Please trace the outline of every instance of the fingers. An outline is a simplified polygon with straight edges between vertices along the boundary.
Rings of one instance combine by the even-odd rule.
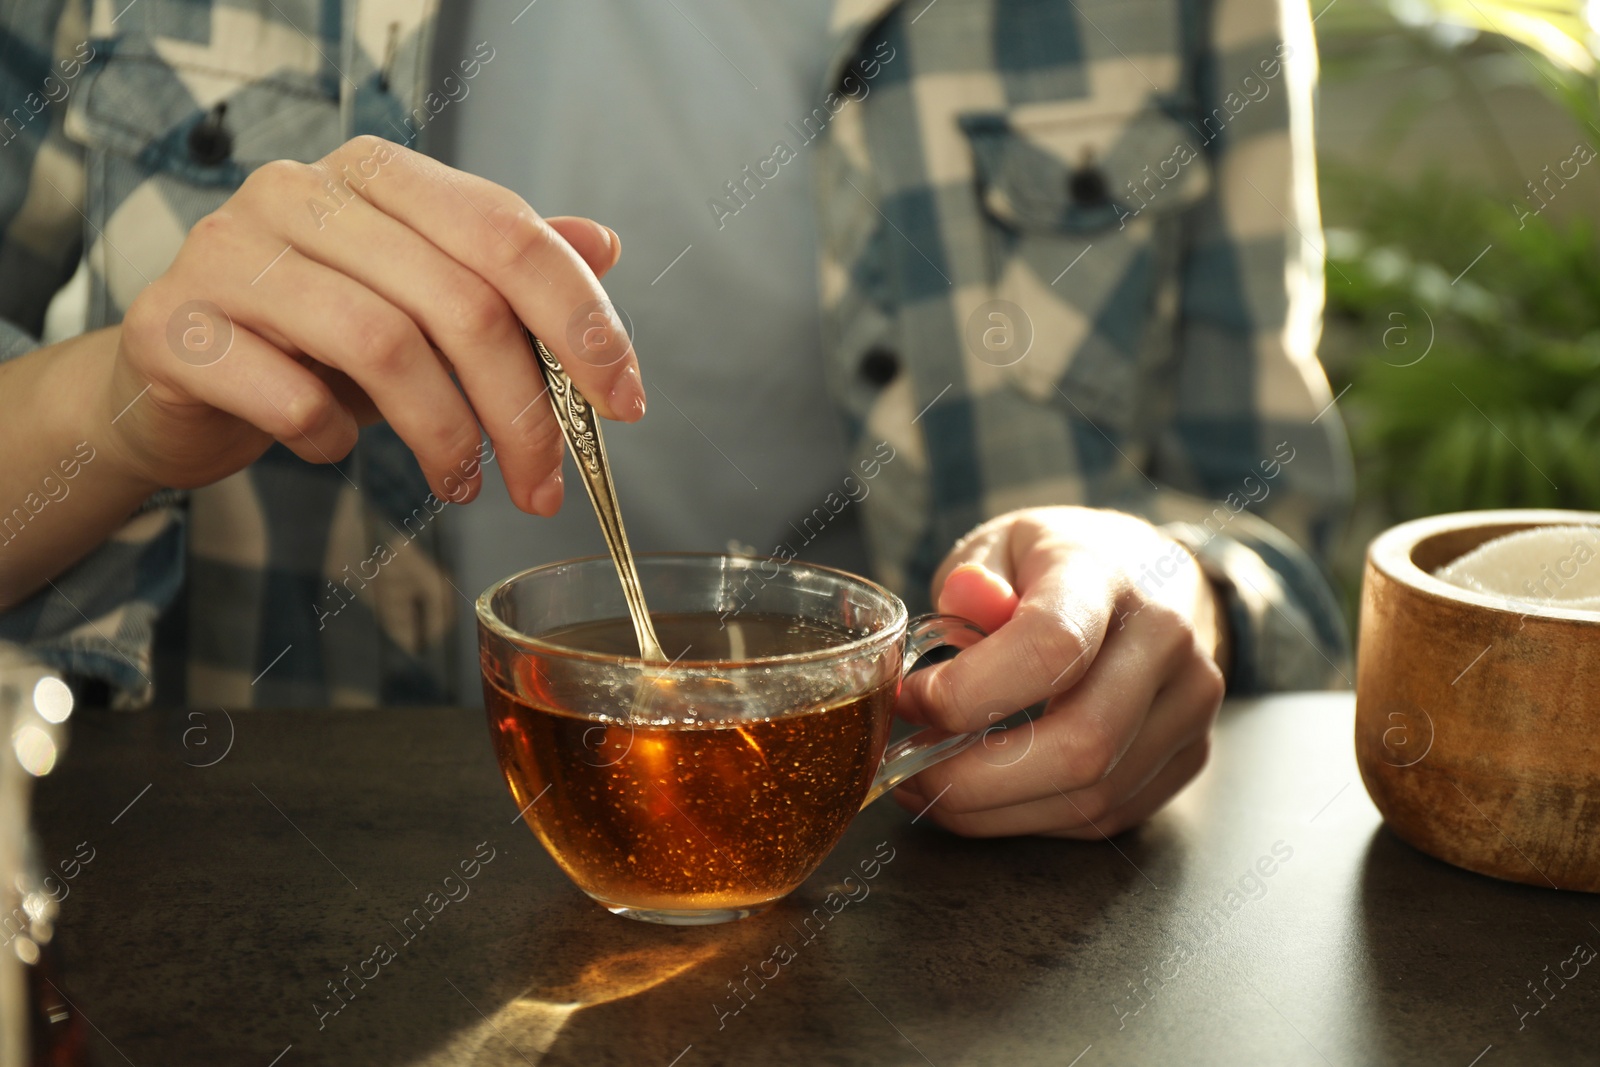
[[[1154,661],[1141,650],[1160,646],[1136,638],[1111,647],[1081,685],[1054,701],[1038,721],[1006,731],[1004,746],[982,743],[918,775],[904,803],[919,810],[932,797],[939,796],[935,820],[953,831],[987,836],[1000,833],[1036,833],[1091,828],[1114,816],[1129,826],[1129,805],[1145,795],[1175,757],[1207,739],[1224,692],[1220,672],[1202,657],[1179,653]]]
[[[342,211],[336,227],[306,230],[294,250],[362,284],[407,315],[449,361],[477,419],[492,441],[510,497],[521,510],[551,515],[560,505],[562,437],[547,399],[544,381],[519,323],[496,289],[407,227],[358,198]],[[612,255],[606,228],[583,220],[567,220],[606,267]],[[555,473],[554,491],[543,489]]]
[[[1013,616],[1020,600],[1008,581],[981,563],[963,563],[953,569],[944,583],[937,600],[938,611],[967,619],[990,633],[998,629]]]
[[[1060,545],[1041,545],[1024,551],[1011,584],[1024,591],[1011,618],[985,638],[953,659],[910,675],[903,688],[899,713],[912,721],[927,722],[956,733],[988,726],[987,711],[1003,705],[1008,712],[1025,708],[1071,687],[1087,673],[1104,640],[1111,612],[1120,590],[1112,572],[1095,555]]]
[[[1209,736],[1221,703],[1223,686],[1215,665],[1197,658],[1189,661],[1181,672],[1157,694],[1146,720],[1146,726],[1110,772],[1102,779],[1075,791],[1065,782],[1060,785],[1087,809],[1102,813],[1114,811],[1147,788],[1173,754],[1186,749]]]
[[[620,241],[611,229],[583,218],[542,219],[513,193],[375,137],[356,138],[314,166],[282,160],[257,168],[226,204],[194,225],[171,268],[128,310],[118,350],[118,364],[158,385],[144,414],[125,422],[128,450],[164,484],[202,484],[249,462],[272,434],[309,459],[322,461],[347,451],[354,427],[384,417],[412,449],[436,494],[461,503],[477,495],[481,431],[493,439],[514,500],[522,509],[550,513],[561,503],[561,440],[522,329],[524,322],[545,340],[601,415],[633,419],[643,414],[644,398],[631,345],[597,278],[618,262]],[[167,361],[189,362],[174,337],[204,332],[184,325],[185,305],[201,308],[188,314],[238,330],[239,355],[220,373],[199,377]],[[237,388],[252,385],[283,409],[276,412]]]
[[[1185,588],[1157,598],[1131,579],[1127,560],[1166,544],[1157,531],[1133,517],[1078,508],[1047,508],[1021,512],[978,528],[951,552],[934,586],[941,609],[989,618],[1005,618],[1013,589],[1022,591],[1011,614],[993,633],[953,659],[907,679],[898,712],[950,730],[975,731],[1041,700],[1048,700],[1043,716],[1000,734],[984,733],[983,743],[923,772],[896,796],[909,809],[930,808],[931,819],[958,832],[984,836],[1019,833],[1097,834],[1096,826],[1114,832],[1150,814],[1199,769],[1224,686]]]
[[[1053,699],[1038,718],[1000,733],[986,733],[982,742],[918,775],[918,791],[930,797],[949,787],[940,803],[946,812],[967,813],[996,809],[1053,797],[1061,790],[1072,792],[1103,782],[1118,768],[1126,753],[1151,759],[1174,752],[1187,725],[1179,721],[1179,704],[1156,699],[1169,671],[1153,663],[1137,642],[1119,642],[1099,658],[1087,677],[1070,691]]]
[[[1062,794],[1021,805],[996,810],[964,814],[944,811],[945,797],[928,809],[926,817],[952,832],[971,837],[1038,835],[1093,840],[1109,837],[1142,823],[1169,801],[1203,769],[1209,753],[1210,738],[1201,738],[1178,752],[1160,768],[1141,791],[1114,809],[1102,812],[1076,794]],[[907,810],[921,811],[928,803],[917,797],[904,797],[897,791],[896,798]]]
[[[607,226],[586,218],[567,216],[552,216],[545,221],[560,234],[588,265],[597,277],[602,277],[620,260],[621,250],[620,237]]]
[[[153,392],[152,404],[183,403],[173,398],[188,398],[235,417],[284,444],[302,458],[313,463],[331,463],[343,459],[355,445],[360,431],[356,419],[317,375],[239,323],[233,323],[224,349],[211,361],[191,363],[169,352],[145,368],[159,388]],[[137,314],[165,315],[168,302],[155,298],[137,305]]]
[[[936,571],[931,584],[934,603],[939,602],[942,588],[953,571],[962,564],[971,563],[981,564],[1010,583],[1015,584],[1010,550],[1012,527],[1011,516],[1002,516],[980,525],[959,540],[952,548]]]
[[[350,161],[385,154],[382,179],[364,182],[358,193],[372,205],[412,229],[486,281],[504,297],[515,315],[549,346],[582,393],[604,417],[633,422],[644,413],[644,394],[634,353],[623,326],[589,264],[558,231],[515,194],[487,180],[454,170],[428,157],[377,138],[356,138],[328,157],[322,166],[335,171]]]
[[[252,329],[267,328],[282,334],[287,344],[346,374],[370,397],[417,458],[436,497],[458,503],[473,499],[481,479],[476,461],[480,439],[476,418],[411,317],[353,279],[289,249],[256,283],[239,292],[230,311],[236,322]],[[279,313],[285,306],[297,309],[293,316]]]
[[[1173,757],[1141,792],[1120,807],[1091,822],[1040,832],[1047,836],[1092,840],[1110,837],[1141,824],[1172,799],[1200,773],[1209,758],[1210,741],[1209,737],[1196,741]]]

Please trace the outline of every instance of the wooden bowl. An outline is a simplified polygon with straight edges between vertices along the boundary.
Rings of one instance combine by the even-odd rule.
[[[1369,547],[1363,585],[1357,665],[1356,756],[1371,799],[1395,833],[1413,846],[1448,863],[1498,878],[1554,888],[1600,892],[1600,618],[1594,613],[1507,601],[1462,589],[1433,576],[1434,570],[1493,538],[1541,525],[1600,524],[1600,513],[1547,510],[1501,510],[1441,515],[1402,524],[1380,535]],[[1580,564],[1600,568],[1600,557]]]

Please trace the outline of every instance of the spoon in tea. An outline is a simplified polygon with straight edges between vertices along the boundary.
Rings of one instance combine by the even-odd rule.
[[[601,431],[592,406],[574,386],[571,380],[543,342],[524,327],[548,387],[549,398],[566,441],[570,448],[596,514],[620,580],[643,660],[668,662],[655,632],[644,598],[634,558],[625,533]]]

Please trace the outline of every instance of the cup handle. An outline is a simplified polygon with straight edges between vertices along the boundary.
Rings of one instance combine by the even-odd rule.
[[[901,783],[931,766],[968,748],[982,736],[982,732],[952,733],[929,727],[921,730],[888,748],[863,804],[864,808]],[[908,674],[921,657],[935,648],[948,647],[963,651],[989,634],[966,619],[948,615],[926,614],[911,620],[906,633],[902,674]]]

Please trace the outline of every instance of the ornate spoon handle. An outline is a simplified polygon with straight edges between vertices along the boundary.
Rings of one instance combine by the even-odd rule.
[[[591,404],[582,395],[543,342],[524,327],[548,386],[548,393],[555,415],[573,455],[618,572],[643,660],[666,661],[648,613],[634,560],[624,528],[599,425]]]

